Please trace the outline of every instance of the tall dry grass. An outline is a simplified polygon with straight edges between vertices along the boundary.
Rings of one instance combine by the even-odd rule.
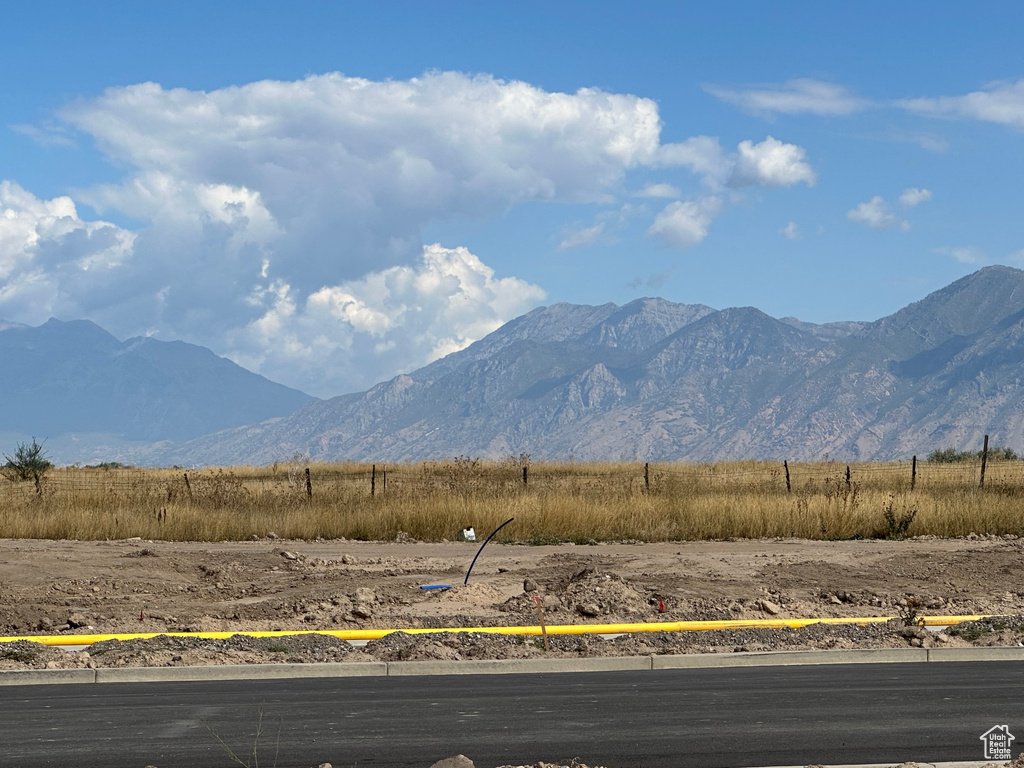
[[[528,484],[523,483],[521,461],[491,462],[462,459],[392,466],[376,468],[374,496],[370,492],[370,464],[311,464],[312,499],[307,497],[304,466],[239,467],[201,470],[59,469],[47,474],[38,493],[33,483],[0,482],[0,537],[96,540],[129,538],[205,541],[240,540],[273,532],[284,538],[339,538],[392,540],[402,532],[421,540],[452,539],[460,528],[471,526],[484,535],[512,516],[516,520],[499,534],[499,540],[526,542],[637,540],[647,541],[789,537],[839,539],[931,534],[946,537],[973,533],[1024,534],[1024,462],[990,462],[984,489],[978,488],[978,463],[936,465],[919,462],[916,487],[911,491],[909,463],[851,465],[851,482],[847,485],[844,465],[832,462],[790,465],[792,491],[787,492],[781,463],[650,464],[646,482],[643,464],[535,463],[528,466]]]

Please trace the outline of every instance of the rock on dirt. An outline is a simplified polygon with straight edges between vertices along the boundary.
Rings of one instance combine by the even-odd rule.
[[[365,587],[360,587],[354,591],[352,598],[355,603],[372,604],[376,602],[377,598],[376,594],[372,589]]]
[[[474,762],[461,754],[438,761],[432,764],[429,768],[475,768]]]
[[[776,616],[780,614],[782,609],[774,602],[767,600],[761,600],[758,605],[762,611],[772,616]]]

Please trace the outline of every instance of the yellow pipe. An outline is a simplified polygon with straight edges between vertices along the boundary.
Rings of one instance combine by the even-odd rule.
[[[541,626],[505,626],[495,627],[424,628],[349,630],[296,630],[197,632],[159,632],[112,634],[0,637],[0,642],[30,641],[52,646],[90,645],[103,641],[145,639],[161,636],[212,639],[226,639],[236,635],[267,638],[295,635],[325,635],[344,640],[374,640],[394,632],[421,634],[445,632],[464,632],[533,636],[541,636]],[[599,634],[626,634],[644,632],[768,628],[798,628],[817,623],[840,625],[882,623],[898,617],[871,617],[730,620],[726,621],[688,621],[653,623],[554,625],[546,627],[547,633],[557,635]],[[926,626],[941,626],[989,618],[990,614],[989,615],[937,616],[921,617]]]

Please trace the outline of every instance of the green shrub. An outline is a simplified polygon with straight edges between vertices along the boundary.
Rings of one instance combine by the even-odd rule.
[[[13,456],[2,454],[6,462],[0,469],[0,473],[12,481],[37,479],[53,466],[46,456],[43,446],[33,436],[31,445],[24,443],[18,444]]]
[[[971,451],[960,451],[950,447],[942,449],[935,449],[929,454],[927,461],[935,463],[954,463],[979,460],[982,456],[983,450]],[[992,460],[1017,460],[1021,458],[1014,450],[1008,447],[995,446],[989,448],[988,457]]]

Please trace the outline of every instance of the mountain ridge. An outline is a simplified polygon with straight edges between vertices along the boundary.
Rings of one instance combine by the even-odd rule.
[[[1024,369],[1024,271],[987,266],[880,320],[812,324],[792,318],[776,319],[753,307],[715,309],[645,297],[623,306],[557,304],[532,310],[457,353],[362,392],[313,403],[271,423],[230,430],[176,446],[173,453],[151,453],[152,461],[175,456],[179,463],[268,462],[296,452],[318,460],[407,461],[456,455],[499,457],[527,453],[538,459],[714,460],[756,458],[815,459],[825,455],[852,460],[900,458],[941,446],[972,447],[988,432],[1003,445],[1024,445],[1024,392],[1017,372]]]
[[[136,445],[104,445],[105,458],[150,465],[262,464],[303,454],[313,460],[406,461],[462,455],[498,458],[525,453],[539,459],[616,460],[731,460],[753,458],[887,460],[925,453],[937,447],[976,448],[985,433],[1000,444],[1022,449],[1024,438],[1024,271],[1000,266],[983,268],[879,320],[813,324],[790,317],[776,319],[753,307],[714,308],[647,297],[621,305],[552,304],[524,314],[456,353],[362,391],[320,401],[264,380],[198,346],[137,337],[121,342],[89,321],[50,321],[37,329],[0,321],[0,351],[7,363],[19,337],[24,357],[49,364],[29,414],[65,396],[74,382],[79,405],[100,393],[114,397],[121,412],[113,430],[102,408],[79,408],[84,432],[111,432],[136,439]],[[245,399],[265,412],[261,419],[244,420],[230,409]],[[9,404],[22,398],[6,365],[0,376]],[[92,350],[106,366],[82,377],[83,355]],[[242,380],[259,383],[260,396],[242,397]],[[169,424],[192,431],[182,436],[155,433]],[[283,390],[301,401],[286,409],[278,397]],[[11,424],[0,405],[0,434]],[[209,380],[190,372],[220,372]],[[220,395],[209,396],[212,379]]]

